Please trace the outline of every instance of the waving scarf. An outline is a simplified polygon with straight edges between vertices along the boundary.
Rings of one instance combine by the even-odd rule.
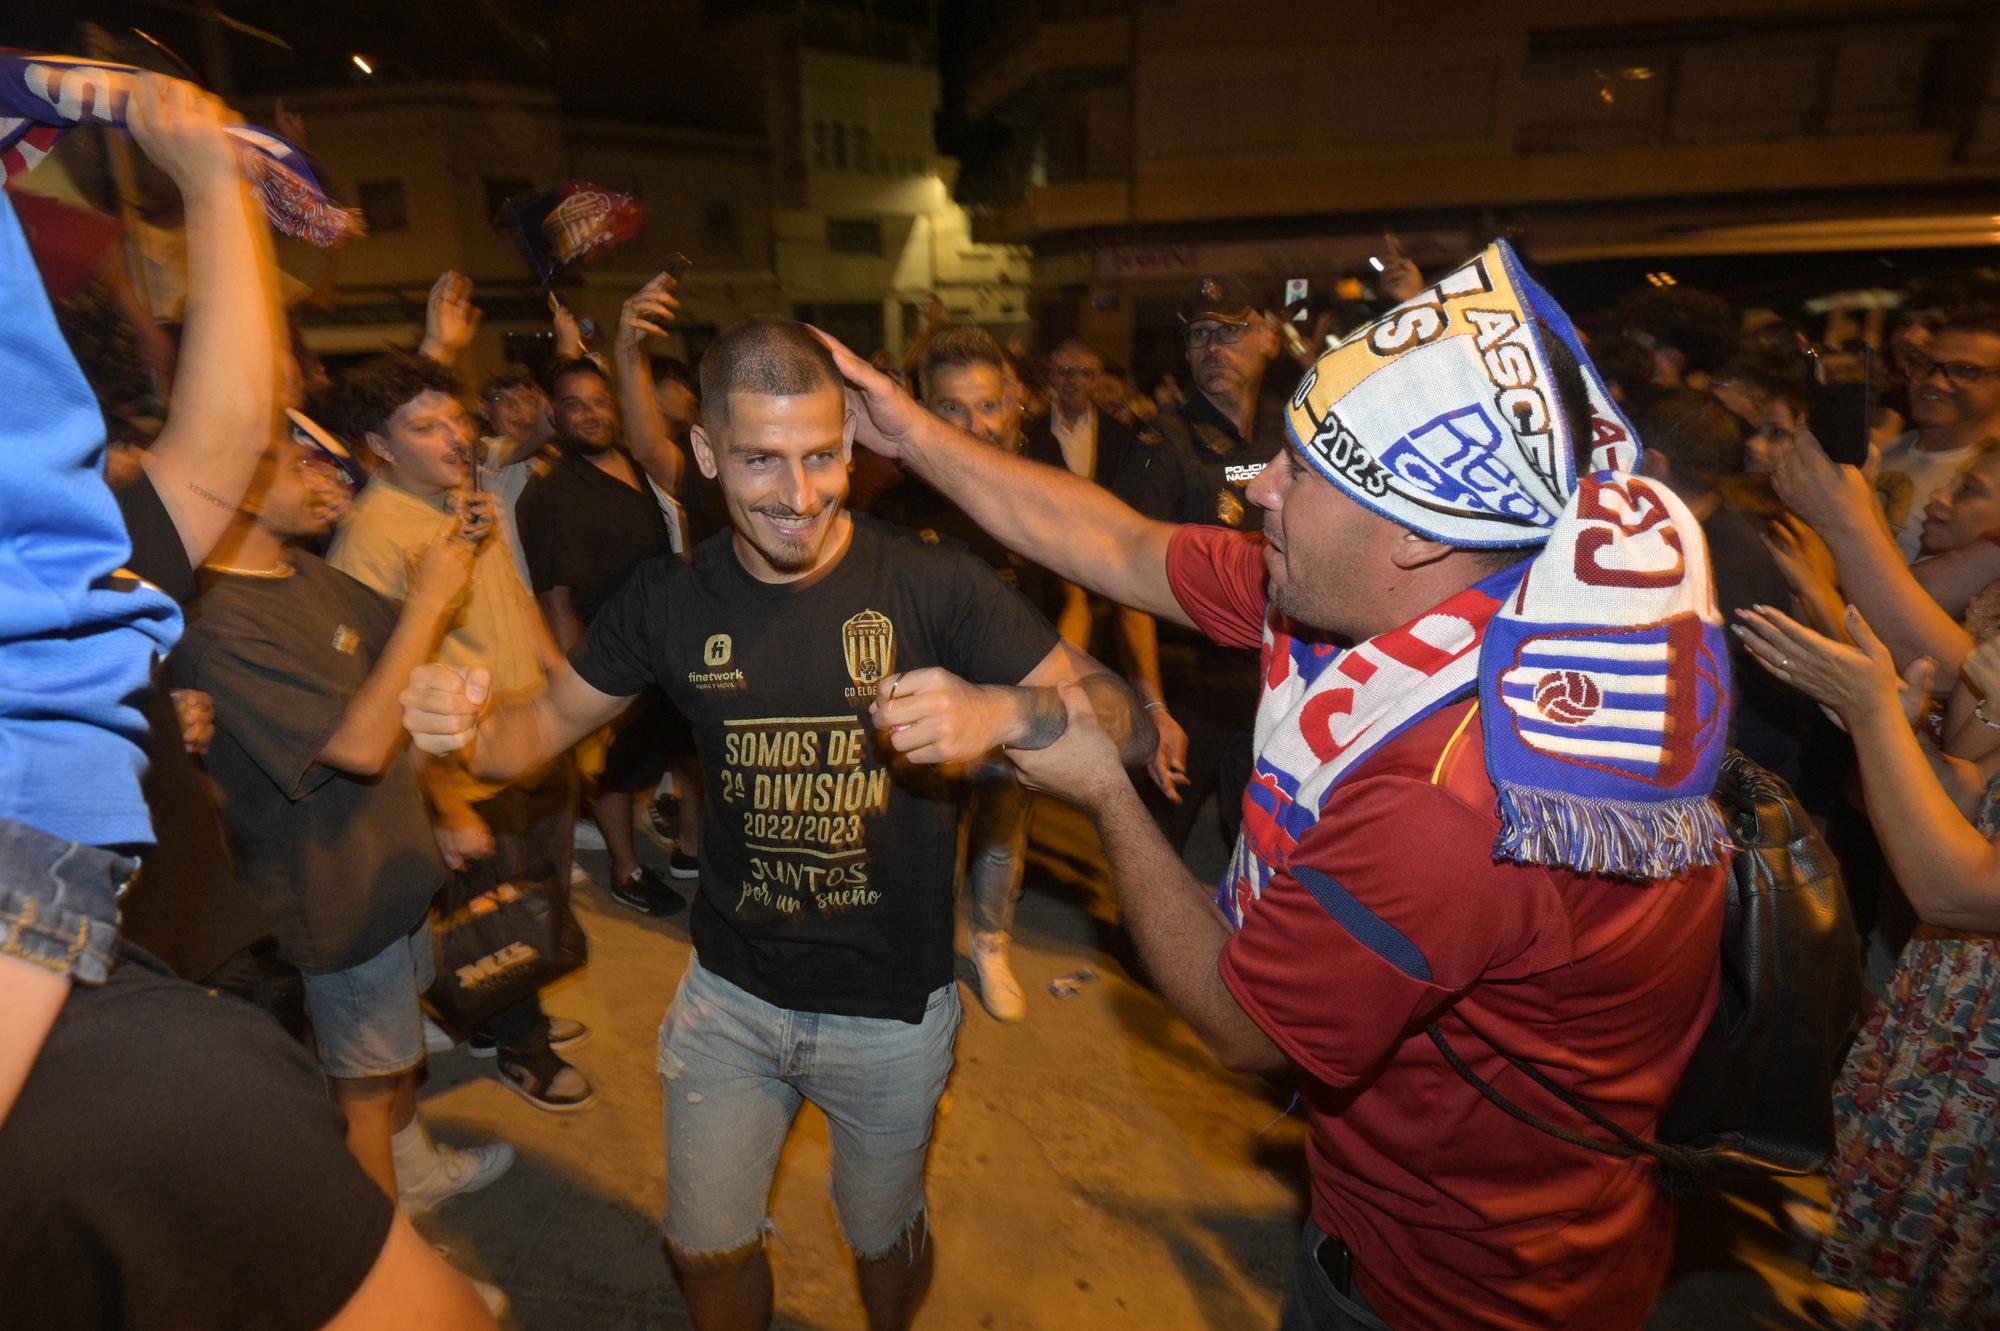
[[[123,128],[135,79],[142,71],[128,65],[0,49],[0,162],[10,183],[41,162],[70,128],[88,124]],[[360,231],[359,215],[330,202],[301,151],[283,138],[254,126],[236,123],[227,130],[245,150],[241,155],[244,173],[258,193],[272,226],[283,233],[323,247]]]

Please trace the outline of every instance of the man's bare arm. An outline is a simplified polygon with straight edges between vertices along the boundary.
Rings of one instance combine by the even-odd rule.
[[[630,704],[631,698],[605,694],[588,685],[566,661],[550,674],[547,686],[535,696],[490,711],[490,673],[483,665],[464,669],[442,663],[425,664],[412,672],[401,696],[405,726],[418,748],[429,754],[459,754],[475,778],[504,782],[544,766],[586,736],[611,722]]]
[[[1060,681],[1074,681],[1093,707],[1100,727],[1129,766],[1149,759],[1158,740],[1150,719],[1126,684],[1085,654],[1060,641],[1035,668],[1015,686],[974,684],[935,666],[885,678],[869,713],[876,728],[886,734],[892,747],[915,762],[933,764],[972,761],[998,748],[1036,750],[1048,747],[1064,735],[1069,718],[1055,686]]]
[[[1068,580],[1119,603],[1193,626],[1171,591],[1166,574],[1166,551],[1176,527],[1145,517],[1088,479],[994,449],[921,408],[888,378],[823,333],[846,381],[861,443],[916,472],[1004,545]]]
[[[676,496],[686,467],[683,451],[668,437],[658,406],[650,362],[644,343],[647,336],[664,336],[675,315],[674,278],[663,272],[625,302],[613,348],[616,386],[626,445],[632,456],[666,495]]]
[[[276,418],[277,292],[267,227],[244,182],[235,145],[222,128],[230,118],[220,103],[184,82],[144,75],[134,96],[130,123],[135,141],[174,181],[182,194],[188,250],[188,303],[171,404],[163,430],[144,456],[144,465],[193,565],[202,564],[231,521],[272,438]]]

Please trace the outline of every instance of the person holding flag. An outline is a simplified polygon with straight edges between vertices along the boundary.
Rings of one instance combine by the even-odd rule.
[[[1040,752],[1008,750],[1027,782],[1073,802],[1094,817],[1139,955],[1161,991],[1220,1061],[1235,1070],[1296,1073],[1311,1129],[1312,1205],[1283,1322],[1285,1329],[1639,1328],[1664,1277],[1672,1243],[1670,1203],[1645,1160],[1618,1159],[1551,1138],[1488,1103],[1425,1032],[1447,1033],[1462,1062],[1509,1099],[1558,1124],[1590,1126],[1506,1060],[1523,1058],[1604,1117],[1637,1134],[1651,1134],[1715,1005],[1729,835],[1709,796],[1721,761],[1730,690],[1701,529],[1667,488],[1632,474],[1637,445],[1563,314],[1500,242],[1351,335],[1309,370],[1287,406],[1288,449],[1247,492],[1264,517],[1262,534],[1150,521],[1085,481],[999,453],[929,415],[860,358],[834,345],[863,444],[902,462],[1013,550],[1111,599],[1262,652],[1262,689],[1242,835],[1218,892],[1194,880],[1146,814],[1116,754],[1071,689],[1066,735]]]

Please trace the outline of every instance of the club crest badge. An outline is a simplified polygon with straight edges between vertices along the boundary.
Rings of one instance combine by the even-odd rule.
[[[870,609],[853,616],[842,625],[843,652],[846,668],[853,685],[847,692],[848,701],[858,704],[874,698],[880,681],[895,670],[895,633],[893,623],[880,612]]]

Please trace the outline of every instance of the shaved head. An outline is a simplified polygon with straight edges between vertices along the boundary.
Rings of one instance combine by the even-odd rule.
[[[702,422],[711,433],[728,424],[732,394],[772,397],[799,396],[828,388],[844,392],[843,383],[831,353],[805,325],[782,316],[758,315],[741,321],[725,331],[703,356],[699,369]]]

